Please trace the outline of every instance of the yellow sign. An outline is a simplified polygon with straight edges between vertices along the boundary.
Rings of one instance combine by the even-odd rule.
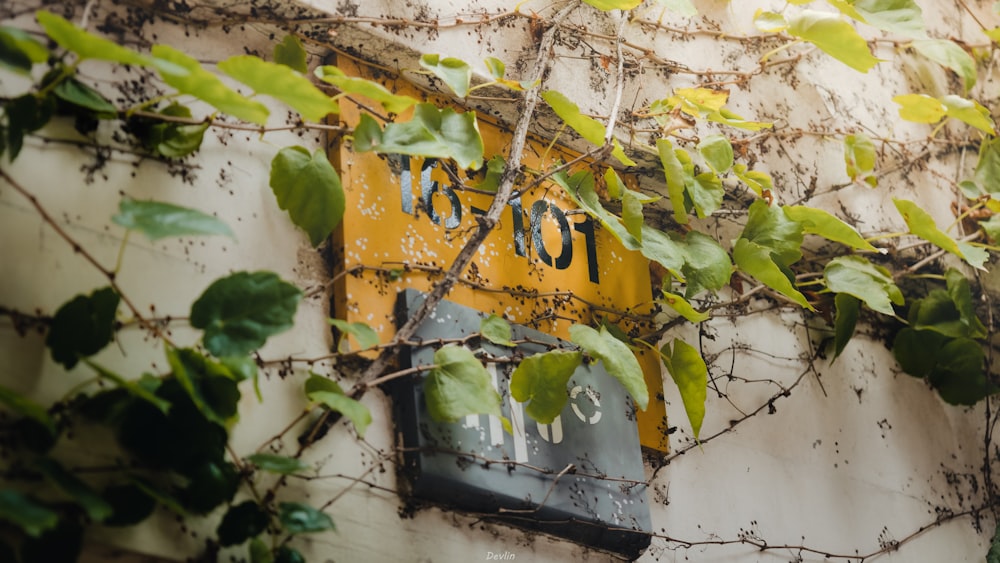
[[[333,308],[340,319],[364,322],[378,332],[383,342],[390,340],[395,328],[394,308],[397,293],[408,287],[428,292],[443,275],[477,225],[475,216],[486,212],[494,196],[474,189],[480,178],[469,178],[466,172],[449,169],[450,163],[407,156],[352,152],[347,142],[331,148],[331,159],[340,171],[348,210],[335,236],[335,249],[341,253],[336,264]],[[489,234],[447,299],[568,340],[569,326],[603,317],[627,330],[639,330],[635,318],[651,310],[651,292],[647,260],[638,253],[626,250],[591,218],[579,210],[557,185],[548,182],[512,197],[497,227]],[[666,417],[658,358],[648,352],[639,354],[651,395],[648,410],[639,413],[640,441],[644,447],[667,451]],[[567,161],[575,156],[532,140],[522,160],[526,170],[541,170],[557,161]],[[487,157],[507,154],[511,134],[480,116],[479,123]],[[379,71],[380,82],[395,93],[421,95],[400,79],[388,79]],[[341,119],[351,125],[358,123],[361,107],[341,98]],[[338,66],[347,73],[375,80],[376,71],[341,60]],[[378,105],[353,97],[354,101],[372,109]]]

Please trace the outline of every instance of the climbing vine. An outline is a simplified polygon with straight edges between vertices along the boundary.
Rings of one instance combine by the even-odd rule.
[[[0,180],[31,206],[48,226],[107,281],[103,287],[83,288],[50,315],[26,313],[15,304],[0,304],[19,330],[43,329],[51,358],[67,370],[91,370],[93,378],[49,406],[0,386],[0,402],[12,416],[4,423],[5,443],[17,453],[5,459],[0,515],[14,538],[0,543],[0,559],[27,562],[75,559],[87,525],[127,526],[144,521],[158,504],[184,517],[224,510],[204,556],[210,560],[220,548],[244,544],[253,563],[302,561],[295,536],[335,530],[335,520],[320,507],[282,497],[287,478],[306,469],[299,457],[343,416],[362,440],[373,416],[359,399],[369,390],[403,377],[422,375],[428,410],[437,421],[456,421],[470,414],[502,412],[483,359],[458,341],[441,343],[430,366],[392,371],[391,360],[464,271],[520,185],[550,183],[620,243],[656,265],[656,314],[649,316],[645,333],[626,333],[609,323],[575,324],[568,330],[574,349],[554,348],[521,361],[511,377],[511,393],[539,423],[551,422],[567,403],[567,379],[585,361],[599,362],[643,410],[651,399],[634,350],[652,349],[677,387],[697,443],[706,413],[710,369],[698,344],[665,334],[683,322],[697,325],[758,295],[824,322],[816,356],[841,356],[864,316],[891,328],[890,345],[902,371],[923,379],[949,404],[973,405],[1000,391],[990,360],[991,323],[974,298],[979,283],[969,272],[986,269],[1000,232],[1000,146],[989,110],[969,94],[977,82],[977,61],[993,44],[977,48],[927,36],[918,4],[910,0],[829,1],[834,11],[814,10],[809,1],[791,1],[784,12],[758,11],[752,24],[776,44],[746,76],[799,60],[802,49],[815,49],[863,74],[880,63],[857,24],[905,37],[896,44],[948,69],[961,81],[961,94],[899,93],[893,98],[904,121],[934,125],[933,139],[952,118],[974,131],[979,154],[972,177],[956,186],[963,199],[953,226],[943,229],[913,200],[892,200],[905,231],[865,236],[843,218],[803,202],[789,202],[771,175],[755,168],[745,135],[771,135],[773,123],[742,116],[728,107],[730,93],[714,83],[678,89],[634,111],[628,127],[653,131],[649,145],[620,138],[624,40],[615,39],[618,82],[610,114],[602,120],[586,114],[568,93],[549,88],[550,51],[566,17],[575,10],[631,10],[639,0],[586,0],[567,4],[540,25],[539,49],[532,66],[512,79],[500,58],[484,60],[490,76],[476,80],[469,61],[427,53],[412,72],[434,77],[459,100],[485,89],[500,90],[524,103],[508,155],[485,154],[476,114],[459,104],[439,104],[391,91],[378,81],[351,76],[336,65],[320,64],[310,72],[303,37],[290,33],[275,44],[272,56],[233,55],[210,68],[173,45],[126,48],[45,9],[34,14],[41,32],[0,25],[0,67],[31,85],[0,99]],[[257,352],[270,338],[291,328],[304,291],[270,271],[236,272],[213,281],[190,306],[187,319],[199,337],[185,341],[171,334],[171,322],[138,309],[116,280],[128,263],[124,244],[114,267],[104,265],[66,231],[35,196],[28,182],[5,167],[21,155],[27,139],[58,122],[69,122],[85,140],[104,124],[118,124],[125,144],[145,157],[171,163],[197,154],[212,128],[267,133],[272,110],[262,99],[287,105],[295,114],[293,129],[322,131],[349,141],[352,152],[440,159],[483,179],[456,187],[495,194],[463,249],[414,315],[386,343],[366,324],[331,318],[329,324],[374,354],[346,385],[312,372],[302,388],[310,429],[301,436],[298,453],[236,455],[228,446],[241,395],[251,392],[266,402],[257,382],[265,363]],[[277,204],[316,248],[350,215],[338,172],[323,151],[295,145],[277,148],[267,178]],[[110,218],[126,239],[233,235],[231,228],[206,209],[123,197]],[[60,447],[72,429],[89,425],[110,430],[120,462],[101,479],[83,478],[62,462]],[[118,373],[93,359],[127,327],[136,325],[162,345],[166,369],[159,373]],[[163,86],[163,93],[127,106],[110,99],[79,72],[84,61],[141,69]],[[555,139],[585,147],[581,158],[530,171],[520,164],[525,141],[539,107],[561,124]],[[854,184],[879,188],[878,150],[871,135],[842,134],[845,173]],[[727,199],[739,201],[743,216],[732,239],[720,238],[700,221],[725,211]],[[514,346],[508,321],[494,315],[484,320],[477,337],[502,346]],[[664,189],[652,194],[625,181],[652,160]],[[344,99],[366,100],[356,124],[337,120]],[[664,8],[688,17],[698,13],[691,2],[658,0]],[[811,253],[807,235],[834,243],[833,253]],[[905,237],[914,241],[908,254],[885,242]],[[335,345],[334,360],[356,355]],[[983,29],[990,42],[1000,39],[998,29]]]

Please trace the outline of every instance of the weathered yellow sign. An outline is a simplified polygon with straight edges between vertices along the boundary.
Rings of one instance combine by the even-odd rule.
[[[395,330],[394,308],[397,293],[408,287],[428,292],[459,253],[476,224],[475,216],[486,212],[494,196],[474,188],[481,179],[450,168],[447,162],[397,155],[389,156],[352,152],[346,142],[331,148],[331,159],[340,171],[346,197],[347,213],[335,237],[336,264],[333,309],[339,318],[367,323],[387,342]],[[487,238],[447,299],[565,339],[572,324],[603,318],[628,330],[638,328],[634,317],[650,311],[652,298],[646,258],[625,249],[570,200],[556,184],[546,182],[511,199],[496,229]],[[648,410],[639,414],[640,441],[644,447],[667,451],[666,418],[659,361],[650,353],[639,354],[651,395]],[[576,156],[531,140],[522,161],[527,170],[541,170],[557,161],[567,161]],[[511,134],[481,116],[479,122],[487,157],[506,154]],[[421,96],[408,84],[341,59],[338,66],[348,74],[381,80],[393,92]],[[361,106],[378,107],[355,97],[341,100],[341,119],[354,126],[359,120]]]

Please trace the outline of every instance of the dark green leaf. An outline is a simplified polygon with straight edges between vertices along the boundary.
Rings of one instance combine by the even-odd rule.
[[[327,321],[344,335],[341,341],[342,343],[341,347],[342,351],[347,351],[346,341],[343,338],[348,334],[354,336],[361,350],[367,349],[378,345],[379,341],[378,334],[368,324],[361,322],[349,322],[339,319],[331,319]]]
[[[55,422],[44,407],[39,404],[4,386],[0,385],[0,403],[15,413],[22,416],[35,421],[49,432],[53,437],[57,432]]]
[[[575,324],[569,328],[570,339],[592,357],[600,360],[608,374],[617,379],[631,396],[641,410],[646,410],[649,400],[649,393],[642,370],[633,352],[627,345],[616,339],[603,327],[598,331],[585,325]]]
[[[470,350],[456,345],[445,345],[434,353],[434,367],[428,374],[424,382],[423,390],[428,411],[434,420],[446,422],[455,422],[470,414],[490,414],[501,416],[501,398],[493,386],[492,379],[482,364]]]
[[[283,281],[273,272],[262,271],[258,272],[237,272],[212,283],[191,307],[191,326],[204,330],[203,341],[207,349],[217,357],[243,356],[263,345],[268,337],[293,327],[293,318],[302,294],[297,288]]]
[[[929,382],[937,389],[943,400],[954,405],[971,405],[996,392],[997,388],[987,381],[983,368],[985,359],[981,345],[975,341],[967,338],[957,338],[945,344],[940,350],[938,364],[928,377]]]
[[[450,57],[442,58],[436,54],[423,54],[420,59],[420,65],[445,82],[458,96],[463,98],[467,96],[470,88],[472,70],[470,66],[462,60]]]
[[[247,540],[260,534],[265,530],[269,522],[269,514],[255,502],[250,499],[239,504],[231,506],[220,522],[216,531],[220,545],[224,547],[228,546],[239,545]]]
[[[995,529],[989,550],[986,556],[986,563],[1000,563],[1000,522],[995,524]]]
[[[971,289],[969,281],[961,272],[953,268],[949,268],[945,273],[947,291],[958,312],[962,323],[968,327],[968,332],[962,336],[973,338],[986,338],[988,331],[975,313]]]
[[[838,293],[835,298],[835,302],[836,312],[834,322],[835,333],[834,340],[834,360],[840,355],[852,337],[854,333],[860,309],[860,300],[857,298],[847,293]]]
[[[300,552],[285,545],[283,545],[277,549],[273,563],[306,563],[305,559]]]
[[[151,64],[151,58],[121,46],[109,40],[99,37],[77,27],[65,19],[48,11],[42,10],[36,13],[36,18],[48,35],[62,47],[74,53],[81,59],[95,59],[126,64],[141,65]]]
[[[512,335],[510,326],[508,322],[495,314],[491,315],[483,319],[480,324],[480,332],[484,338],[497,345],[508,347],[513,347],[517,345],[510,340]]]
[[[48,56],[47,49],[24,31],[20,29],[6,26],[0,26],[0,67],[25,75],[29,75],[33,64],[44,62]]]
[[[89,360],[85,360],[86,364],[97,372],[101,378],[109,380],[121,389],[125,390],[131,395],[137,398],[148,402],[166,414],[171,406],[168,402],[156,396],[153,390],[148,389],[136,382],[126,380],[121,376]]]
[[[458,113],[450,108],[440,109],[430,103],[416,104],[411,121],[387,123],[383,131],[374,119],[367,114],[363,114],[354,132],[354,149],[359,152],[373,151],[382,154],[399,154],[421,156],[429,158],[451,158],[463,169],[477,169],[482,166],[483,154],[483,142],[479,132],[475,112]]]
[[[179,516],[188,516],[187,511],[176,497],[166,492],[155,486],[150,482],[136,475],[130,475],[130,484],[157,503],[167,508]]]
[[[169,158],[181,158],[200,149],[204,136],[210,124],[208,120],[201,123],[187,124],[142,117],[133,119],[130,123],[133,131],[147,148],[159,155]],[[165,116],[186,118],[190,119],[192,115],[189,107],[173,103],[157,113]]]
[[[21,545],[21,563],[67,563],[77,561],[81,553],[83,542],[83,527],[79,519],[74,512],[63,516],[55,527],[45,531],[38,537],[30,538]]]
[[[680,392],[687,416],[692,426],[693,434],[697,442],[705,414],[705,403],[707,396],[707,367],[699,351],[682,340],[674,339],[672,351],[669,344],[664,345],[661,351],[663,361]]]
[[[262,103],[248,98],[229,88],[214,74],[204,69],[197,60],[172,47],[164,45],[153,45],[152,50],[153,57],[169,62],[180,71],[160,68],[160,73],[164,81],[181,93],[193,96],[234,117],[263,126],[269,115],[269,110]]]
[[[48,123],[55,111],[56,107],[55,98],[50,96],[40,99],[33,94],[29,93],[13,99],[6,103],[4,111],[7,118],[6,143],[10,160],[13,161],[19,154],[23,146],[23,139],[25,135],[39,129]]]
[[[581,364],[583,356],[579,351],[557,350],[525,357],[511,375],[510,392],[514,399],[523,403],[530,401],[524,410],[530,417],[543,424],[551,424],[560,413],[568,400],[567,383],[575,371]]]
[[[81,507],[85,510],[87,514],[93,521],[100,522],[113,514],[112,506],[107,502],[92,488],[67,470],[58,462],[49,458],[39,458],[35,463],[35,467],[50,481],[75,501]]]
[[[173,375],[187,393],[200,412],[209,420],[224,426],[237,414],[237,406],[240,396],[237,383],[225,367],[209,360],[193,349],[176,349],[166,346],[166,355]]]
[[[112,515],[104,520],[103,524],[109,526],[129,526],[137,524],[150,516],[155,508],[156,502],[153,498],[145,493],[143,489],[133,484],[108,487],[101,496],[111,506],[113,511]]]
[[[110,287],[96,290],[88,296],[79,295],[63,305],[54,315],[46,342],[51,351],[53,359],[68,369],[73,368],[81,358],[92,356],[104,348],[112,339],[115,326],[115,316],[120,299],[117,293]]]
[[[295,458],[265,453],[258,453],[247,456],[247,460],[260,469],[268,472],[280,474],[291,474],[303,471],[309,469],[308,465]]]
[[[270,185],[280,208],[288,211],[293,222],[307,233],[313,246],[321,244],[341,221],[345,210],[345,196],[339,175],[330,163],[322,148],[311,154],[305,147],[293,146],[282,148],[271,162]]]
[[[902,293],[893,281],[891,274],[884,268],[873,264],[860,256],[842,256],[829,261],[824,270],[824,277],[827,287],[832,291],[838,293],[846,293],[864,301],[871,309],[890,316],[896,315],[891,304],[902,305],[904,301]]]
[[[57,97],[68,103],[92,112],[101,118],[112,118],[117,116],[117,108],[112,104],[101,94],[92,88],[84,84],[73,77],[68,77],[59,82],[52,91]]]
[[[903,371],[915,377],[924,377],[930,374],[937,363],[941,348],[951,339],[935,331],[925,330],[916,330],[908,327],[902,329],[894,339],[893,348],[893,354]]]
[[[38,537],[44,532],[53,528],[58,524],[59,520],[57,513],[45,506],[14,490],[4,489],[0,491],[0,519],[5,520],[23,529],[29,536]]]
[[[419,102],[410,96],[394,94],[378,83],[366,79],[353,77],[347,75],[336,66],[318,66],[314,72],[316,77],[340,89],[344,94],[359,95],[380,103],[388,113],[400,114]]]
[[[188,485],[179,492],[178,498],[185,509],[196,514],[207,514],[219,506],[230,501],[237,491],[240,481],[240,474],[233,464],[216,460],[206,461],[185,471],[184,475],[188,480]]]
[[[289,502],[284,502],[279,504],[279,519],[286,532],[293,534],[319,532],[336,529],[333,521],[328,515],[310,506],[301,503]]]
[[[258,537],[254,537],[250,542],[249,547],[250,563],[274,563],[274,559],[270,549],[265,542]]]
[[[193,209],[162,202],[150,201],[140,201],[125,197],[120,201],[118,214],[112,217],[113,222],[127,229],[140,231],[152,241],[167,237],[202,235],[221,235],[234,236],[229,227],[217,218]]]
[[[339,105],[302,75],[285,65],[268,62],[252,55],[236,55],[218,63],[218,69],[233,78],[251,87],[256,93],[268,95],[281,101],[296,110],[308,121],[319,121],[329,114],[339,112]]]
[[[300,39],[296,36],[290,34],[285,36],[281,43],[275,45],[273,54],[276,63],[286,66],[300,73],[304,74],[308,71],[307,62],[307,54]]]
[[[370,411],[364,404],[341,393],[325,391],[316,391],[308,394],[309,399],[319,403],[329,409],[342,414],[350,420],[358,433],[359,437],[363,438],[366,430],[372,420]]]

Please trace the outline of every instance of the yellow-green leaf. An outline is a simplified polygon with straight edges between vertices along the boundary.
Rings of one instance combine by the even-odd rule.
[[[526,413],[540,423],[549,424],[561,413],[568,399],[567,384],[575,371],[581,365],[583,356],[580,351],[554,350],[524,358],[511,375],[510,390],[514,399],[523,403],[530,401],[525,408]]]
[[[581,113],[578,105],[573,102],[560,92],[549,90],[540,95],[553,110],[562,120],[582,137],[596,146],[603,146],[606,130],[605,126],[596,120]],[[626,166],[634,166],[635,162],[627,157],[617,140],[613,140],[613,148],[612,155]]]
[[[770,249],[741,237],[736,241],[733,251],[733,259],[737,266],[742,270],[776,291],[784,295],[801,306],[810,310],[814,310],[802,293],[798,291],[785,273],[774,260]]]
[[[894,96],[892,100],[900,106],[899,111],[900,117],[908,121],[920,123],[936,123],[945,116],[946,109],[940,100],[924,94],[906,94]]]
[[[419,102],[410,96],[394,94],[378,83],[366,79],[348,76],[336,66],[327,65],[318,67],[314,70],[314,75],[321,80],[333,85],[346,94],[355,94],[365,97],[382,105],[388,113],[400,114]]]
[[[758,196],[762,196],[764,190],[773,191],[774,189],[773,181],[770,175],[764,172],[755,170],[749,170],[746,165],[740,163],[733,166],[733,172],[740,180],[754,191]]]
[[[517,346],[511,339],[512,335],[511,327],[508,322],[495,314],[491,315],[483,319],[480,324],[480,332],[484,338],[493,343],[501,346],[510,347]]]
[[[725,174],[733,166],[734,152],[731,143],[724,135],[709,135],[701,139],[697,146],[697,149],[708,166],[717,174]]]
[[[420,59],[420,65],[428,70],[447,84],[458,96],[463,98],[467,96],[470,88],[472,70],[470,66],[462,60],[451,57],[443,58],[436,54],[423,54]]]
[[[628,233],[632,235],[641,245],[642,241],[642,229],[644,222],[642,204],[633,191],[629,190],[623,194],[622,201],[622,221]]]
[[[930,214],[925,211],[912,201],[894,198],[893,202],[906,223],[911,233],[965,260],[975,267],[982,268],[982,263],[978,254],[969,259],[955,240],[938,228]]]
[[[758,9],[754,16],[753,21],[756,28],[761,31],[767,33],[780,33],[788,28],[788,23],[783,15],[775,12],[765,11]]]
[[[852,181],[863,180],[873,186],[877,183],[877,179],[871,175],[874,169],[876,161],[876,152],[874,143],[867,135],[860,133],[845,136],[843,146],[846,171]]]
[[[470,350],[456,345],[446,345],[435,352],[433,359],[434,367],[427,375],[423,388],[427,409],[434,420],[445,422],[455,422],[470,414],[490,414],[502,417],[501,398],[493,386],[491,377],[482,364]]]
[[[687,212],[684,203],[685,184],[684,179],[685,173],[670,139],[661,139],[656,140],[657,150],[664,170],[668,193],[673,211],[674,219],[679,223],[684,224],[688,222]]]
[[[287,66],[292,69],[300,73],[306,73],[308,69],[307,64],[307,54],[301,41],[297,36],[289,34],[285,36],[282,42],[275,45],[273,54],[276,63]]]
[[[641,4],[642,0],[584,0],[584,2],[602,11],[608,11],[617,9],[622,10],[630,10]]]
[[[660,352],[661,357],[680,393],[695,439],[698,440],[705,413],[705,403],[707,396],[707,367],[698,350],[680,339],[674,339],[672,350],[669,344],[664,345]]]
[[[709,312],[702,312],[697,310],[686,300],[681,296],[668,292],[664,292],[664,297],[660,302],[667,305],[687,320],[693,323],[700,323],[710,318]]]
[[[915,50],[924,56],[950,69],[963,78],[966,92],[974,86],[977,80],[976,65],[971,55],[953,41],[945,39],[924,39],[915,41],[912,45]]]
[[[940,99],[945,109],[946,115],[960,120],[974,127],[991,135],[996,135],[993,121],[990,115],[989,110],[974,100],[966,99],[956,95],[946,95]]]
[[[832,13],[809,10],[805,10],[788,19],[788,33],[812,43],[831,56],[858,71],[866,73],[878,63],[878,59],[873,56],[864,38],[861,37],[852,25]]]
[[[149,57],[81,29],[62,17],[44,10],[36,12],[36,18],[48,35],[62,47],[74,53],[81,59],[95,59],[127,64],[146,66],[152,63]]]
[[[591,356],[600,360],[608,374],[617,379],[631,396],[641,410],[646,410],[649,400],[649,393],[642,370],[635,356],[629,347],[609,333],[606,327],[602,326],[600,332],[585,325],[575,324],[570,327],[569,331],[571,340]]]
[[[877,252],[878,250],[863,238],[855,229],[827,211],[806,206],[789,206],[783,208],[787,216],[794,221],[802,224],[804,233],[815,234],[836,242],[844,244],[856,249]]]
[[[331,113],[339,113],[339,105],[301,74],[282,64],[272,63],[250,55],[238,55],[222,61],[217,66],[222,72],[252,88],[257,93],[271,96],[281,101],[294,109],[302,115],[304,119],[311,121],[319,121]]]
[[[891,316],[895,314],[892,304],[900,305],[904,303],[902,293],[893,281],[891,274],[886,269],[876,265],[859,256],[841,256],[830,261],[824,269],[824,279],[828,288],[835,293],[846,293],[864,301],[873,310]]]
[[[657,2],[673,12],[686,17],[692,17],[698,14],[697,10],[690,0],[656,0]]]

